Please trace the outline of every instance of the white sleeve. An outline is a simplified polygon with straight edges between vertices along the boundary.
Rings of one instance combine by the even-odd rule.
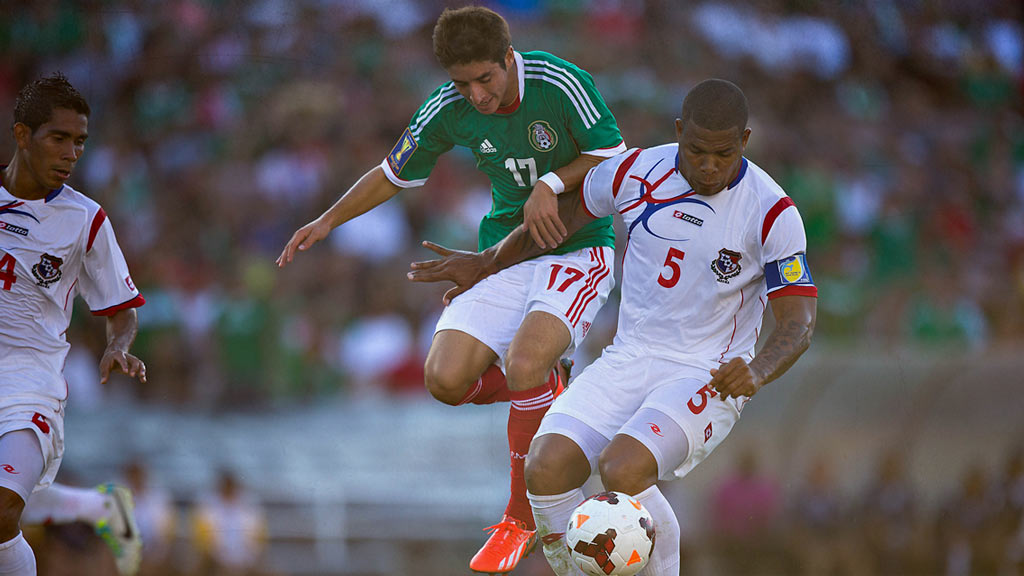
[[[626,151],[602,162],[590,170],[586,176],[581,190],[583,206],[592,217],[599,218],[617,213],[617,196],[629,169],[635,161],[641,150],[637,148]]]
[[[110,315],[122,309],[141,306],[144,301],[131,278],[126,261],[117,242],[112,226],[101,209],[94,218],[94,222],[87,245],[83,263],[83,271],[79,281],[80,292],[94,315]]]
[[[762,232],[767,234],[763,239],[763,263],[773,262],[796,254],[806,252],[806,238],[803,223],[796,206],[786,197],[788,205],[777,214],[772,221],[765,220]],[[766,218],[772,218],[770,211]]]

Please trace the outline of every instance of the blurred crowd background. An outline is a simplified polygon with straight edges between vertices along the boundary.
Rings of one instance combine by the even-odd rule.
[[[443,157],[424,188],[403,191],[390,202],[336,230],[330,238],[279,271],[273,261],[294,230],[317,216],[360,176],[384,158],[423,99],[447,77],[431,55],[430,31],[446,2],[426,0],[37,0],[0,3],[0,112],[11,115],[17,90],[36,76],[62,70],[92,105],[89,144],[70,183],[105,206],[144,298],[135,352],[147,362],[150,384],[97,388],[96,360],[104,345],[102,326],[79,304],[69,336],[70,411],[103,411],[109,404],[203,415],[244,412],[266,415],[332,402],[430,402],[422,387],[422,364],[445,288],[408,283],[404,275],[410,261],[430,258],[421,238],[462,249],[474,248],[476,224],[489,207],[488,185],[468,152],[457,149]],[[672,121],[688,88],[706,77],[723,77],[741,85],[750,101],[752,134],[746,155],[774,176],[800,208],[808,235],[808,256],[820,294],[814,349],[837,350],[867,363],[878,350],[923,350],[981,358],[1020,350],[1024,335],[1024,8],[1013,0],[858,0],[842,1],[511,0],[483,2],[509,18],[515,48],[552,52],[589,70],[614,113],[628,145],[646,147],[673,140]],[[837,511],[857,508],[867,521],[864,547],[915,543],[921,573],[996,573],[1024,557],[1020,517],[1024,486],[1019,454],[964,481],[962,505],[952,496],[927,533],[899,525],[900,534],[880,539],[872,509],[900,524],[913,506],[913,488],[892,496],[881,486],[862,502],[831,501],[827,493],[772,512],[818,539],[860,523],[841,521]],[[577,367],[594,358],[613,335],[617,300],[613,295],[577,356]],[[949,534],[980,535],[980,525],[1000,527],[1001,540],[982,551]],[[828,484],[828,469],[809,471],[807,491]],[[1014,517],[987,507],[995,496],[1015,502]],[[910,573],[845,564],[848,573]],[[0,139],[0,157],[5,163],[14,150],[11,137]],[[1004,378],[1019,382],[1019,360]]]

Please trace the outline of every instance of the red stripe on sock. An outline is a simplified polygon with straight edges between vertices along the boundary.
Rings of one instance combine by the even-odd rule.
[[[481,376],[477,383],[468,391],[459,404],[471,403],[480,405],[498,402],[507,402],[511,399],[505,376],[497,365],[491,365]]]
[[[511,475],[511,495],[505,514],[525,523],[530,531],[536,529],[531,506],[527,498],[524,471],[525,459],[531,442],[549,405],[538,409],[520,410],[513,405],[510,409],[507,429],[510,453]],[[553,385],[557,380],[557,371],[553,370],[546,384],[522,391],[511,391],[512,402],[523,402],[530,406],[541,397],[550,395]]]

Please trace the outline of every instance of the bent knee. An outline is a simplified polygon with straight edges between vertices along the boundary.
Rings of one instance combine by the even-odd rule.
[[[603,486],[608,490],[621,492],[632,495],[638,494],[657,482],[658,478],[657,462],[652,458],[648,459],[642,458],[619,452],[605,450],[598,459],[598,466]]]
[[[558,435],[551,434],[535,438],[526,459],[524,474],[528,491],[534,494],[543,495],[561,494],[582,486],[590,476],[590,465],[582,451],[568,440]]]
[[[510,389],[515,390],[527,390],[545,384],[553,366],[547,364],[541,359],[534,356],[522,353],[515,353],[511,351],[505,357],[506,375]]]
[[[16,536],[19,530],[19,526],[20,520],[25,503],[17,493],[5,488],[0,488],[0,542],[5,542]]]
[[[435,363],[428,360],[424,368],[424,379],[425,387],[432,396],[439,401],[451,405],[457,405],[464,398],[469,387],[476,379],[472,376],[468,376],[453,369],[449,365],[439,366]]]

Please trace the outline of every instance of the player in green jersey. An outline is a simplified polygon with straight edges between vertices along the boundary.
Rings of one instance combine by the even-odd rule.
[[[508,427],[511,467],[511,497],[502,521],[491,527],[491,537],[470,563],[471,570],[488,573],[510,573],[536,544],[535,526],[523,478],[523,463],[532,438],[566,375],[558,375],[559,358],[571,356],[611,289],[614,237],[610,218],[598,219],[569,237],[557,214],[557,193],[576,193],[589,168],[626,149],[615,120],[587,72],[546,52],[518,52],[512,47],[507,23],[500,15],[480,6],[443,11],[434,29],[434,54],[451,79],[434,91],[418,110],[386,159],[368,172],[323,214],[294,233],[276,262],[283,267],[338,226],[388,200],[402,189],[423,185],[440,155],[457,145],[469,148],[491,183],[492,207],[480,223],[478,249],[487,249],[524,222],[539,245],[559,246],[550,254],[519,264],[490,277],[446,304],[425,363],[425,386],[435,398],[450,405],[512,401]]]

